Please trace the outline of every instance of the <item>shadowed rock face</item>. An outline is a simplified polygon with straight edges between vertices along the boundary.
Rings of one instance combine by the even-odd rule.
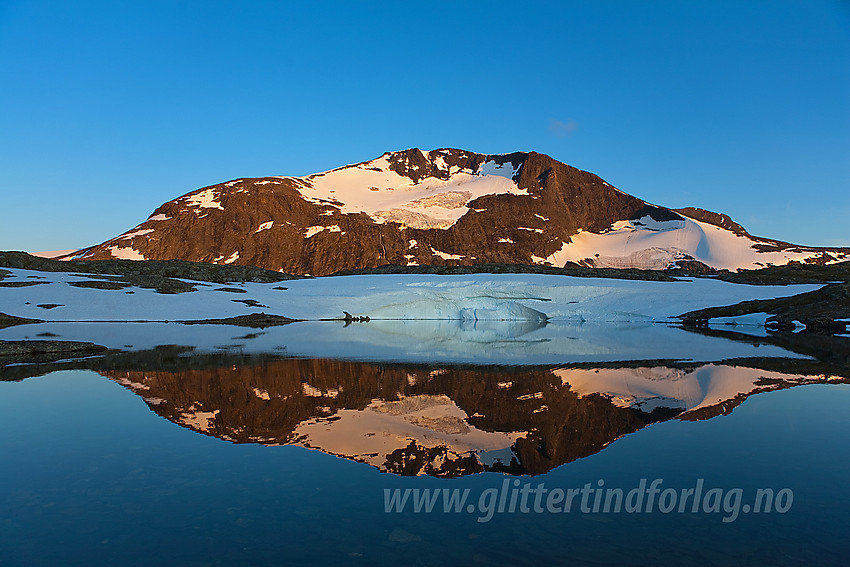
[[[730,412],[752,393],[789,387],[800,383],[843,381],[847,379],[821,375],[801,376],[743,366],[709,365],[676,368],[660,366],[609,366],[578,365],[568,368],[433,367],[379,364],[321,359],[282,359],[247,365],[190,368],[173,371],[103,370],[99,372],[141,395],[155,413],[189,429],[236,443],[298,444],[369,464],[387,472],[403,475],[457,476],[486,471],[499,471],[515,474],[541,474],[563,464],[596,453],[615,440],[655,422],[671,419],[703,419]]]
[[[616,222],[650,217],[656,221],[685,221],[678,212],[649,204],[614,188],[595,175],[569,166],[537,152],[487,156],[453,148],[427,152],[411,149],[387,154],[375,160],[301,178],[284,177],[246,178],[203,188],[166,203],[154,211],[149,220],[121,236],[87,250],[82,259],[172,259],[254,266],[296,274],[324,275],[343,270],[369,268],[385,265],[469,265],[487,263],[542,264],[580,231],[603,234]],[[685,209],[707,222],[747,237],[745,230],[725,216],[694,209]],[[484,176],[507,177],[512,183],[510,190],[504,184],[474,193],[468,190],[470,181],[480,181]],[[361,212],[370,196],[396,204]],[[822,249],[806,249],[815,261],[831,261]],[[784,243],[758,241],[774,251],[793,247]],[[593,267],[593,253],[580,262]],[[687,253],[677,258],[688,262]],[[403,196],[414,190],[409,201]]]
[[[728,215],[714,212],[699,208],[691,207],[686,207],[679,209],[674,209],[675,212],[680,213],[694,219],[706,222],[713,225],[729,230],[739,235],[746,236],[750,236],[744,227],[731,219]]]

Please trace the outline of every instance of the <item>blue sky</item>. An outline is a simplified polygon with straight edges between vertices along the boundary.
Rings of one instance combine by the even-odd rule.
[[[669,207],[696,206],[728,213],[756,234],[806,244],[850,246],[850,1],[519,2],[269,2],[157,1],[55,2],[0,0],[0,249],[48,250],[80,247],[101,242],[143,221],[159,204],[197,188],[239,177],[306,174],[376,157],[386,151],[407,148],[457,147],[489,154],[533,150],[597,174],[628,193]]]

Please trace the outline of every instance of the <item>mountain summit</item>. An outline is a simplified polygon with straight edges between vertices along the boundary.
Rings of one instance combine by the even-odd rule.
[[[457,149],[418,150],[414,148],[385,154],[376,159],[302,177],[271,177],[238,179],[200,189],[163,204],[143,223],[114,239],[65,257],[84,259],[180,259],[216,263],[252,265],[290,273],[321,275],[343,270],[387,265],[466,265],[486,263],[561,265],[572,263],[593,267],[660,269],[677,266],[706,266],[718,269],[751,269],[794,262],[827,263],[847,259],[850,249],[811,248],[755,237],[727,216],[695,208],[673,210],[648,203],[615,188],[596,175],[572,167],[537,152],[485,155]]]

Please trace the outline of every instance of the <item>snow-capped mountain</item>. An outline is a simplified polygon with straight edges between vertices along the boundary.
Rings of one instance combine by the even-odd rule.
[[[705,265],[719,269],[755,268],[798,262],[827,263],[847,259],[850,249],[810,248],[752,236],[727,216],[694,208],[674,210],[651,204],[614,188],[599,177],[534,152],[497,155],[484,155],[457,149],[407,150],[383,154],[377,159],[303,177],[244,178],[199,189],[160,206],[146,221],[120,236],[65,258],[181,259],[217,263],[253,265],[291,273],[321,275],[342,270],[386,265],[465,265],[485,263],[536,264],[562,267],[569,262],[594,267],[661,269],[677,265]]]

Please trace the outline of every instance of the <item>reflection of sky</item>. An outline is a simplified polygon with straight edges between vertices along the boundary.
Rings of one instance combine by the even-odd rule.
[[[7,339],[48,332],[60,335],[63,340],[91,341],[112,348],[123,348],[130,344],[135,350],[151,348],[161,344],[193,345],[200,351],[232,349],[248,352],[277,352],[291,355],[361,360],[423,362],[459,362],[497,364],[555,364],[571,361],[600,361],[646,359],[676,359],[705,361],[748,356],[798,356],[778,347],[766,345],[758,347],[721,338],[700,335],[662,324],[622,323],[605,324],[514,321],[374,321],[346,326],[341,322],[301,322],[262,330],[221,325],[52,323],[0,330],[0,337]]]

